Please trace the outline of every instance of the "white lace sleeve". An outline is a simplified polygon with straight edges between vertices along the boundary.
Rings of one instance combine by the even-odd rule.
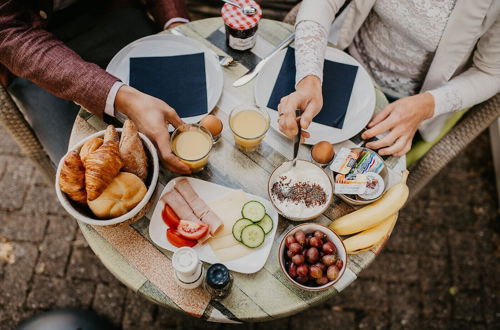
[[[327,32],[322,25],[313,21],[300,21],[296,26],[295,51],[296,69],[296,85],[305,77],[309,75],[314,75],[320,78],[321,82],[323,79],[323,69],[325,52],[327,44]]]
[[[433,90],[427,91],[435,97],[435,112],[434,117],[446,113],[458,111],[465,108],[471,107],[488,99],[500,91],[500,77],[492,75],[480,70],[473,66],[466,71],[455,77],[442,86]]]
[[[434,117],[438,116],[445,113],[458,111],[463,108],[463,102],[461,96],[456,89],[451,86],[444,85],[442,87],[429,91],[430,94],[434,96],[435,106],[434,113]]]

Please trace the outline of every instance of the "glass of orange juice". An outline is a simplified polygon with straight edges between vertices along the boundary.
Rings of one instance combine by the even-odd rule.
[[[205,128],[197,124],[183,124],[174,131],[171,136],[171,144],[174,154],[183,162],[189,166],[193,173],[201,171],[208,161],[208,157],[213,145],[213,138],[210,132]]]
[[[259,146],[260,142],[264,139],[265,135],[269,128],[270,124],[270,118],[266,109],[255,105],[239,105],[232,110],[229,116],[229,125],[233,134],[234,139],[238,147],[242,150],[246,152],[254,151]]]

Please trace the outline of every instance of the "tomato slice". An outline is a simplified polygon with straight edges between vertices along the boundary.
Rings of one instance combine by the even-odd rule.
[[[174,229],[169,228],[166,233],[167,239],[171,244],[177,247],[185,247],[183,246],[191,247],[195,246],[197,243],[197,241],[193,240],[186,239],[184,238]]]
[[[171,207],[167,204],[165,204],[165,206],[162,212],[162,216],[163,220],[170,228],[174,228],[175,229],[178,227],[180,220],[179,218]]]
[[[181,220],[177,229],[178,233],[183,237],[187,239],[196,240],[201,238],[207,234],[209,229],[208,224],[197,222],[185,220]]]

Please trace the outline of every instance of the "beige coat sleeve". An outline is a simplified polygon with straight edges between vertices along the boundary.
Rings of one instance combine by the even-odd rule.
[[[435,112],[434,117],[447,113],[456,111],[473,106],[490,98],[500,91],[500,15],[491,27],[481,37],[478,42],[472,60],[472,65],[469,69],[455,77],[441,87],[429,91],[435,98]]]
[[[500,78],[500,16],[498,16],[494,24],[490,28],[479,40],[473,56],[473,64],[477,69],[495,77]]]

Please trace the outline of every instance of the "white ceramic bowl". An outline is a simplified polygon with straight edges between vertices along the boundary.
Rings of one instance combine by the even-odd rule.
[[[157,184],[159,172],[159,162],[157,152],[153,144],[146,136],[141,133],[138,133],[145,147],[146,153],[148,157],[148,176],[146,180],[146,186],[148,189],[144,197],[139,204],[127,213],[119,217],[108,219],[97,219],[88,208],[83,207],[72,201],[60,190],[59,181],[60,173],[65,157],[63,157],[60,161],[57,169],[55,187],[57,196],[64,209],[72,216],[78,220],[91,225],[97,225],[101,226],[118,224],[134,218],[146,207],[154,192]],[[68,153],[75,150],[79,151],[85,142],[94,138],[104,136],[105,131],[103,130],[88,137],[76,144]],[[122,129],[120,128],[115,129],[121,133]]]
[[[370,149],[362,147],[364,148],[353,148],[352,150],[361,152],[365,150],[369,150],[374,152],[376,158],[384,164],[382,169],[379,174],[384,181],[384,189],[381,195],[374,199],[366,200],[353,198],[353,195],[335,194],[340,198],[349,204],[357,206],[370,204],[381,198],[383,194],[387,191],[388,187],[389,177],[389,173],[384,161],[376,152]],[[334,175],[334,182],[335,180],[335,172]]]
[[[275,201],[271,192],[273,185],[281,175],[289,169],[291,161],[285,162],[275,169],[272,173],[269,179],[268,184],[268,192],[269,198],[273,206],[278,212],[280,214],[286,218],[293,221],[303,221],[310,220],[316,218],[326,211],[333,199],[333,185],[331,180],[329,176],[317,165],[311,162],[306,160],[298,159],[296,166],[309,170],[316,172],[319,176],[323,177],[323,182],[326,183],[326,189],[327,201],[322,208],[313,214],[306,216],[301,217],[291,214],[289,214],[282,210],[276,205]]]
[[[309,291],[320,291],[328,289],[336,283],[343,275],[347,266],[347,254],[346,249],[340,237],[327,227],[314,223],[304,223],[294,227],[284,235],[279,247],[278,256],[280,266],[287,279],[300,288]],[[298,230],[302,230],[306,234],[319,230],[323,232],[328,238],[336,246],[338,258],[343,261],[343,266],[339,273],[337,278],[333,281],[331,281],[324,285],[315,287],[307,286],[299,283],[292,278],[288,273],[285,266],[285,250],[286,246],[285,242],[287,235],[294,235]]]

